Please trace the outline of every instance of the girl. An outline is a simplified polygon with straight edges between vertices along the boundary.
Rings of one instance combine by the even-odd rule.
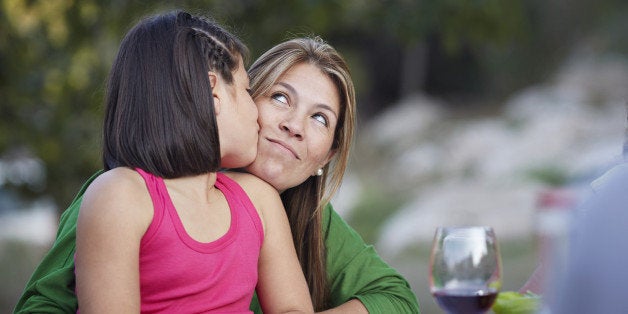
[[[125,36],[113,65],[108,82],[103,142],[103,158],[106,172],[94,180],[85,193],[77,221],[75,267],[79,310],[84,313],[101,312],[121,313],[134,312],[222,312],[247,313],[255,287],[265,312],[313,312],[308,289],[293,246],[287,219],[276,190],[253,175],[217,173],[220,168],[236,168],[248,165],[255,158],[258,127],[256,107],[249,94],[248,77],[243,67],[244,47],[237,39],[215,24],[181,11],[149,18],[139,23]]]

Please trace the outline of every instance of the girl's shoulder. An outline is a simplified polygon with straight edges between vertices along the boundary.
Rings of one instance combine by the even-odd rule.
[[[93,212],[98,217],[122,215],[135,217],[143,221],[152,218],[153,211],[152,206],[152,201],[148,192],[143,178],[135,170],[123,167],[119,167],[107,171],[98,176],[89,186],[86,190],[82,202],[80,211],[86,214]]]
[[[94,179],[87,189],[88,192],[91,189],[119,190],[124,191],[128,189],[137,189],[143,187],[143,179],[136,170],[124,167],[118,167],[104,172]]]
[[[251,201],[259,215],[262,222],[265,233],[269,225],[274,225],[278,221],[277,217],[286,216],[285,211],[278,193],[274,187],[261,179],[249,173],[235,172],[225,172],[224,174],[240,185]]]
[[[256,176],[249,173],[239,172],[222,172],[227,176],[241,186],[244,191],[251,197],[258,197],[270,194],[274,194],[278,195],[277,191],[269,184]]]

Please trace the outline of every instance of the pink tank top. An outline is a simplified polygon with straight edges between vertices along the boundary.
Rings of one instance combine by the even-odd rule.
[[[258,213],[242,188],[234,181],[222,173],[218,173],[215,185],[224,195],[229,205],[231,213],[231,224],[227,232],[217,240],[207,243],[198,242],[188,235],[174,207],[162,178],[157,177],[137,169],[145,181],[154,205],[154,217],[141,241],[140,252],[140,275],[141,309],[142,313],[205,313],[209,312],[252,313],[249,308],[257,281],[257,271],[258,259],[263,239],[263,229]]]

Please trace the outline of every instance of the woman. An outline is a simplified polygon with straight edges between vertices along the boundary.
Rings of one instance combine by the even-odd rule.
[[[252,174],[219,172],[220,168],[235,168],[249,165],[256,156],[259,126],[257,109],[249,93],[249,80],[243,62],[245,48],[236,38],[214,23],[184,12],[170,12],[143,19],[127,33],[114,60],[108,80],[103,130],[103,160],[106,171],[92,182],[85,192],[77,220],[75,261],[76,289],[80,311],[84,313],[248,313],[253,292],[257,291],[265,311],[275,313],[309,313],[313,311],[308,289],[294,249],[287,217],[276,190]]]
[[[355,123],[355,93],[347,64],[335,49],[318,38],[297,38],[277,45],[259,57],[249,69],[254,99],[258,107],[261,131],[258,143],[258,156],[246,170],[267,181],[279,191],[290,221],[295,246],[310,289],[315,310],[320,311],[334,308],[340,312],[386,313],[418,313],[418,304],[406,280],[384,263],[371,246],[367,246],[355,231],[348,226],[327,203],[340,185],[347,164]],[[279,146],[285,146],[290,153],[282,154]]]
[[[250,69],[251,85],[259,112],[260,134],[257,160],[246,169],[268,182],[281,192],[281,197],[288,214],[300,262],[307,279],[315,309],[344,312],[354,309],[358,312],[385,313],[419,313],[418,303],[406,280],[380,258],[371,246],[365,244],[358,234],[343,221],[327,202],[338,187],[347,164],[349,149],[354,128],[355,110],[354,91],[345,62],[333,48],[318,39],[296,39],[279,45],[266,53]],[[271,89],[277,85],[284,86],[279,79],[284,73],[306,60],[315,66],[319,60],[322,71],[337,89],[338,117],[330,142],[328,133],[323,140],[308,145],[308,151],[323,159],[306,159],[303,154],[295,161],[271,153],[268,137],[277,145],[288,144],[267,135],[269,131],[278,129],[293,135],[293,141],[309,142],[316,129],[311,127],[310,132],[304,133],[299,124],[287,124],[291,119],[275,120],[277,112],[268,109],[263,105],[272,105],[271,100],[281,103],[294,102],[293,95],[287,94],[285,90]],[[87,181],[71,205],[62,216],[56,240],[51,250],[34,273],[15,309],[16,313],[59,310],[70,311],[76,308],[72,257],[74,250],[76,216],[83,192],[97,174]],[[255,299],[250,306],[256,313],[260,312],[259,304]],[[324,121],[320,114],[308,114],[313,120]],[[306,160],[296,169],[299,160]],[[329,144],[317,146],[320,142]],[[293,148],[285,147],[292,153]]]

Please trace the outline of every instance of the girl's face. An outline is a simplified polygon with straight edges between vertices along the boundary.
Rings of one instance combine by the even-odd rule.
[[[258,122],[261,128],[257,148],[257,158],[246,170],[271,184],[280,192],[300,184],[329,162],[334,153],[331,148],[339,116],[340,100],[338,91],[332,80],[317,67],[308,63],[301,63],[284,72],[266,94],[260,95],[255,101],[259,114]]]
[[[216,116],[219,133],[220,148],[221,154],[221,167],[226,168],[241,168],[251,163],[256,158],[259,127],[257,122],[258,116],[258,110],[249,93],[250,89],[248,75],[240,60],[239,68],[234,72],[232,84],[227,84],[218,74],[216,85],[214,89],[214,100],[216,107]]]

